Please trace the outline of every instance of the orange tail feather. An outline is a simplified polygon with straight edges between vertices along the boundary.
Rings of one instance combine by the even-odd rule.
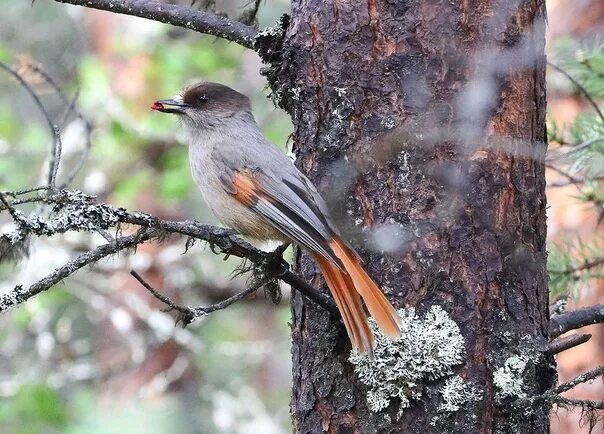
[[[331,291],[340,311],[349,337],[354,348],[360,353],[366,353],[373,358],[373,345],[374,341],[372,332],[368,325],[366,315],[363,309],[359,295],[354,289],[354,286],[349,276],[327,259],[315,253],[314,256],[324,276],[325,280]]]
[[[342,262],[356,291],[360,294],[368,309],[371,315],[376,321],[379,327],[384,334],[392,339],[398,339],[400,336],[400,330],[399,326],[400,320],[396,311],[377,286],[363,268],[356,253],[343,244],[340,240],[334,238],[329,244],[336,255]]]

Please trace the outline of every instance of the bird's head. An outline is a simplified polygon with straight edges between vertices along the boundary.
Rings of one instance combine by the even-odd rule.
[[[248,97],[227,86],[217,83],[203,82],[185,88],[180,94],[170,99],[157,100],[150,108],[159,112],[175,114],[179,117],[187,130],[216,128],[224,125],[233,120],[247,116],[251,116],[251,106]]]

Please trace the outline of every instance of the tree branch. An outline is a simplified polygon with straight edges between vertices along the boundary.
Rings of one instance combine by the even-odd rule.
[[[584,271],[599,267],[604,266],[604,256],[598,257],[592,260],[586,261],[582,264],[575,267],[569,268],[562,270],[547,270],[553,274],[572,274],[578,272]]]
[[[25,289],[20,286],[15,287],[15,289],[7,293],[0,295],[0,314],[12,307],[20,304],[51,287],[83,267],[122,250],[130,248],[161,235],[161,231],[157,229],[142,229],[136,234],[118,238],[113,242],[107,243],[80,255],[73,260],[60,267],[42,279]]]
[[[572,399],[559,395],[571,389],[580,384],[588,382],[604,375],[604,366],[600,366],[577,377],[567,382],[561,384],[553,388],[542,394],[518,400],[523,404],[521,405],[527,405],[533,408],[537,406],[543,405],[543,403],[556,404],[562,406],[580,407],[584,410],[591,411],[595,411],[604,410],[604,401],[599,401],[583,399]]]
[[[604,137],[597,137],[572,146],[571,145],[569,150],[563,151],[557,150],[548,153],[546,157],[546,162],[558,161],[577,153],[581,151],[589,148],[597,143],[604,142]]]
[[[573,399],[560,396],[553,396],[548,400],[553,404],[558,404],[556,405],[566,406],[579,407],[586,410],[604,410],[604,401],[589,400],[579,399]]]
[[[579,384],[587,382],[604,375],[604,366],[599,366],[601,367],[596,368],[578,376],[567,382],[561,384],[553,389],[553,393],[558,394],[565,392],[573,388]]]
[[[552,316],[550,323],[550,337],[553,338],[557,337],[571,330],[578,329],[582,327],[598,323],[604,323],[604,304],[601,304],[584,308],[558,315]]]
[[[168,4],[163,2],[151,0],[54,0],[58,2],[71,4],[149,19],[196,31],[201,33],[213,35],[239,44],[247,48],[254,49],[255,38],[258,32],[252,27],[209,12],[203,12],[184,6]]]
[[[591,95],[583,85],[562,68],[551,62],[547,60],[547,64],[554,69],[565,76],[569,80],[572,82],[588,101],[592,106],[602,121],[604,122],[604,115],[600,109],[598,105]]]
[[[205,241],[222,253],[248,259],[262,275],[281,279],[310,299],[332,313],[336,313],[337,309],[330,298],[307,283],[289,270],[289,266],[282,258],[280,252],[263,252],[241,239],[235,237],[233,230],[205,225],[190,221],[181,222],[161,220],[146,214],[129,212],[122,208],[114,208],[110,205],[95,203],[93,198],[77,191],[57,190],[52,193],[39,195],[39,200],[53,206],[53,211],[48,219],[38,216],[27,216],[14,208],[15,202],[10,203],[6,197],[14,197],[15,193],[5,193],[0,196],[0,201],[10,213],[18,227],[18,233],[1,235],[0,240],[13,244],[24,235],[50,236],[71,231],[102,231],[125,223],[138,226],[142,229],[150,230],[154,238],[171,233]],[[23,291],[15,289],[17,295]],[[61,279],[67,276],[61,273]]]
[[[75,118],[80,120],[83,124],[84,130],[84,146],[82,151],[78,160],[69,173],[66,175],[64,180],[59,184],[58,188],[65,188],[71,184],[85,164],[92,148],[92,126],[89,120],[83,114],[79,108],[77,103],[79,96],[79,89],[75,94],[73,98],[69,99],[56,81],[39,65],[31,63],[27,65],[36,73],[40,75],[55,91],[62,101],[67,105],[60,125],[61,128],[65,127],[71,113],[75,113]]]
[[[136,271],[133,270],[129,273],[156,298],[168,306],[172,310],[176,310],[179,314],[177,322],[182,322],[184,327],[199,318],[215,311],[224,309],[238,301],[255,292],[263,286],[268,281],[265,279],[261,279],[242,291],[220,302],[204,307],[192,307],[179,305],[175,303],[169,298],[160,293],[141,277]]]
[[[553,341],[549,343],[546,350],[546,354],[550,355],[554,355],[587,342],[593,336],[590,334],[573,334],[573,335],[560,338]]]
[[[61,136],[58,128],[53,121],[37,94],[23,77],[16,71],[4,63],[0,62],[0,69],[2,69],[18,81],[21,86],[29,93],[44,116],[47,125],[53,139],[50,150],[49,160],[48,183],[50,187],[54,188],[56,181],[56,176],[58,172],[62,148]]]
[[[572,177],[565,181],[557,181],[546,184],[548,188],[557,188],[564,187],[572,185],[583,184],[590,182],[600,181],[604,181],[604,175],[599,175],[601,176],[596,176],[592,178],[576,178]]]

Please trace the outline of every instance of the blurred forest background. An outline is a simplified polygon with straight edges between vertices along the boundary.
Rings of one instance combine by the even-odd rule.
[[[277,307],[260,294],[213,314],[185,329],[174,326],[173,316],[128,274],[132,267],[170,297],[185,304],[206,305],[223,299],[245,287],[246,277],[231,277],[240,260],[224,260],[199,243],[185,254],[185,239],[174,238],[105,260],[0,317],[0,432],[5,433],[190,433],[269,434],[290,432],[289,406],[291,381],[288,292]],[[170,219],[192,219],[215,223],[192,182],[183,138],[174,118],[149,111],[153,100],[174,96],[183,84],[200,79],[225,83],[252,97],[256,118],[270,139],[285,150],[292,127],[288,117],[268,100],[258,55],[235,44],[150,21],[40,0],[35,2],[0,0],[0,61],[19,70],[38,91],[52,116],[60,120],[67,104],[36,68],[40,67],[71,97],[77,95],[81,116],[70,117],[63,128],[63,176],[76,164],[86,144],[87,119],[92,127],[91,154],[72,186],[112,204]],[[585,143],[604,136],[604,122],[575,84],[556,68],[548,68],[549,131],[552,146],[548,172],[551,302],[567,298],[571,308],[604,303],[604,244],[602,219],[604,203],[604,142]],[[578,80],[598,103],[604,101],[604,3],[598,0],[564,1],[549,0],[548,59]],[[7,74],[0,74],[0,191],[13,191],[43,183],[49,140],[47,126],[28,94]],[[77,254],[102,241],[101,235],[71,234],[33,240],[29,256],[16,263],[0,262],[0,292],[35,282]],[[561,382],[597,365],[604,364],[604,326],[585,328],[594,337],[587,343],[557,356]],[[561,409],[552,415],[553,433],[579,433],[588,429],[580,426],[581,413]],[[271,25],[290,8],[287,0],[263,2],[258,17],[260,27]],[[572,389],[581,398],[602,399],[604,384],[596,382]],[[226,0],[218,2],[216,8],[238,17],[249,2]],[[11,231],[10,217],[1,214],[0,233]]]

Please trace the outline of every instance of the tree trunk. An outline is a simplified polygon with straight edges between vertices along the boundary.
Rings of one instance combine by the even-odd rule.
[[[340,320],[296,295],[293,300],[293,362],[294,384],[292,409],[296,433],[399,433],[548,432],[548,408],[520,409],[515,398],[542,393],[553,382],[552,362],[541,355],[548,335],[548,297],[546,277],[544,167],[545,137],[544,36],[545,4],[537,0],[426,0],[368,1],[293,0],[291,21],[286,33],[278,95],[294,115],[297,164],[328,198],[339,226],[361,254],[368,271],[397,308],[414,306],[420,318],[434,306],[442,307],[458,325],[465,342],[464,360],[452,369],[482,398],[462,400],[458,410],[443,407],[443,392],[449,375],[427,378],[401,413],[401,400],[395,397],[383,411],[373,411],[367,401],[369,387],[360,380],[348,358],[351,349]],[[304,253],[298,255],[297,267],[304,276],[318,286],[323,284],[314,262]],[[510,390],[494,379],[496,370],[501,376],[512,375]]]

